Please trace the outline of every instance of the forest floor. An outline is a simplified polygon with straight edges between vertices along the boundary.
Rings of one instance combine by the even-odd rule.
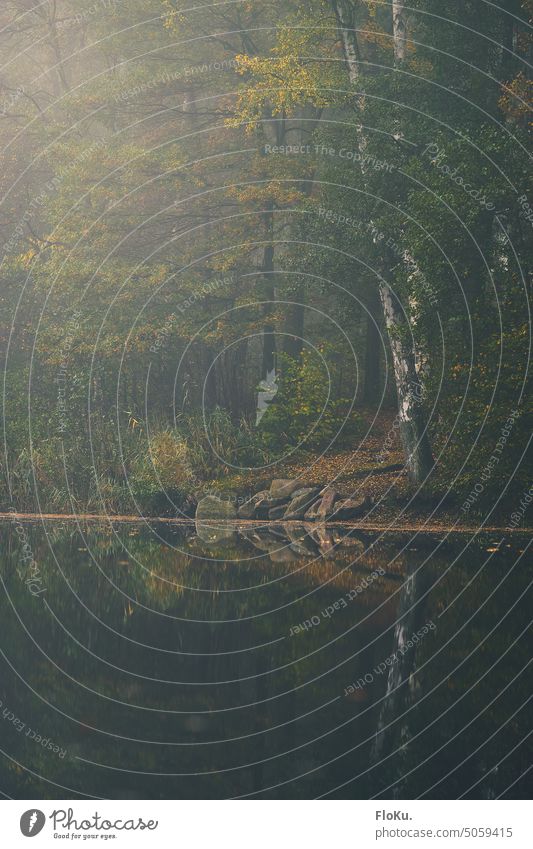
[[[478,524],[476,516],[462,514],[459,504],[453,504],[436,496],[418,495],[411,485],[404,467],[404,457],[393,411],[384,411],[377,416],[372,412],[364,416],[367,433],[363,433],[358,445],[349,449],[329,451],[319,454],[310,454],[303,459],[290,458],[260,472],[256,470],[235,474],[229,470],[226,478],[212,481],[212,489],[227,493],[252,493],[269,488],[272,478],[300,479],[305,484],[331,484],[343,497],[361,500],[366,496],[372,496],[376,506],[365,519],[356,523],[358,527],[375,527],[406,530],[425,526],[433,530],[466,529]],[[494,517],[486,524],[496,528],[500,524]]]
[[[204,482],[202,489],[206,493],[219,492],[222,497],[233,496],[240,501],[263,489],[268,489],[273,479],[300,479],[304,484],[331,485],[344,497],[362,501],[365,496],[372,496],[375,506],[364,519],[341,524],[370,531],[407,532],[415,531],[431,533],[450,532],[508,532],[508,510],[485,518],[480,514],[462,512],[460,500],[449,498],[445,500],[437,495],[418,494],[411,485],[404,469],[404,459],[393,411],[386,411],[377,416],[370,412],[364,415],[365,429],[360,438],[359,443],[349,448],[289,457],[266,468],[236,472],[228,468],[223,476]],[[186,525],[191,519],[168,516],[154,516],[149,512],[136,515],[123,515],[111,510],[101,515],[82,510],[75,515],[51,512],[35,513],[0,513],[0,520],[25,521],[45,520],[135,522],[173,522]],[[530,534],[532,530],[525,516],[524,523],[512,532]],[[254,519],[255,524],[265,524]]]
[[[403,456],[397,432],[393,425],[393,414],[382,413],[378,416],[365,416],[365,423],[369,433],[362,435],[357,445],[343,450],[335,449],[317,453],[295,454],[261,470],[255,469],[232,474],[230,469],[222,482],[219,478],[211,482],[214,488],[219,488],[223,491],[257,491],[262,488],[268,488],[272,479],[298,479],[307,484],[331,484],[342,496],[356,498],[368,495],[379,501],[387,495],[398,498],[406,498],[409,491],[409,483],[405,472]],[[379,463],[376,458],[382,451],[383,462]]]

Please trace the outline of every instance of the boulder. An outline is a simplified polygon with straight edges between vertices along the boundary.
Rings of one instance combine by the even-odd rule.
[[[194,495],[189,495],[183,503],[178,513],[179,517],[191,518],[195,518],[198,501]]]
[[[240,506],[238,510],[238,517],[241,519],[252,519],[255,517],[256,507],[256,503],[253,498]]]
[[[303,519],[310,506],[318,493],[316,488],[303,488],[295,492],[284,516],[284,520],[290,520]]]
[[[277,480],[273,480],[270,489],[270,494],[274,499],[282,498],[288,500],[296,490],[302,486],[301,480],[278,479]]]
[[[275,521],[282,519],[287,509],[285,503],[284,505],[277,506],[269,510],[268,516],[270,520]]]
[[[270,490],[264,490],[257,493],[250,499],[240,506],[238,510],[238,516],[242,519],[252,519],[258,517],[258,506],[264,507],[263,514],[267,513],[272,507],[277,506],[278,502],[271,500]],[[264,514],[263,518],[268,518],[268,516]]]
[[[334,505],[339,496],[338,492],[333,488],[327,487],[322,494],[322,498],[317,510],[319,520],[324,520],[330,517],[333,512]]]
[[[324,521],[331,516],[334,511],[334,505],[339,497],[337,491],[330,487],[324,488],[320,494],[321,497],[317,500],[305,514],[305,521]]]
[[[313,485],[304,486],[294,492],[292,496],[292,499],[298,498],[303,495],[307,495],[311,494],[313,501],[318,497],[320,487]]]
[[[215,496],[210,495],[203,498],[199,501],[196,510],[196,520],[203,520],[234,519],[238,516],[234,505],[230,501],[225,501]]]
[[[317,521],[319,517],[318,514],[318,510],[321,504],[322,499],[320,498],[316,501],[315,501],[308,511],[305,514],[304,519],[307,521]]]
[[[270,498],[270,491],[268,490],[262,490],[254,495],[251,499],[251,500],[255,505],[264,499],[266,499]]]
[[[364,499],[361,503],[351,499],[347,499],[339,503],[330,518],[336,521],[346,521],[361,518],[367,515],[373,505],[373,499],[366,495]]]
[[[262,493],[262,497],[256,500],[256,508],[255,517],[261,519],[269,520],[269,512],[282,505],[285,511],[288,502],[288,498],[273,498],[268,492],[266,495]]]

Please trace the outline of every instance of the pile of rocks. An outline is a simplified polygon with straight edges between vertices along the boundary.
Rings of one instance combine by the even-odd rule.
[[[196,517],[201,519],[236,518],[247,520],[286,521],[311,521],[315,522],[336,521],[346,521],[365,517],[373,505],[372,499],[367,496],[361,501],[343,498],[332,486],[307,485],[298,480],[274,480],[269,489],[259,492],[243,504],[237,510],[228,502],[223,502],[211,495],[199,501]]]

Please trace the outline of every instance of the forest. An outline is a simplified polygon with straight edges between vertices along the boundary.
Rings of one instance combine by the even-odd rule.
[[[358,488],[374,503],[375,517],[438,515],[453,523],[522,526],[531,522],[531,299],[533,251],[533,190],[530,160],[532,77],[531,0],[392,0],[231,0],[210,5],[163,0],[4,0],[0,11],[1,345],[3,376],[1,510],[27,513],[186,516],[204,493],[248,494],[273,478],[334,483],[345,496]]]

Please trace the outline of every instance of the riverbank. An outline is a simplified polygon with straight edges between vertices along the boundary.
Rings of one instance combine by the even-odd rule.
[[[343,528],[371,533],[402,533],[445,534],[456,533],[473,535],[478,533],[524,535],[533,535],[533,528],[528,527],[518,528],[510,528],[494,525],[469,526],[439,522],[406,522],[398,521],[386,523],[380,523],[365,520],[361,521],[326,522],[327,527],[336,528]],[[30,523],[41,522],[81,522],[135,524],[164,524],[188,527],[195,526],[194,519],[127,515],[101,514],[49,514],[27,513],[0,513],[0,522],[26,522]],[[281,522],[262,520],[228,520],[202,520],[202,525],[217,527],[221,525],[248,529],[256,527],[263,528],[274,527]],[[288,521],[281,524],[292,526],[303,526],[312,529],[318,526],[312,523],[297,521]]]

